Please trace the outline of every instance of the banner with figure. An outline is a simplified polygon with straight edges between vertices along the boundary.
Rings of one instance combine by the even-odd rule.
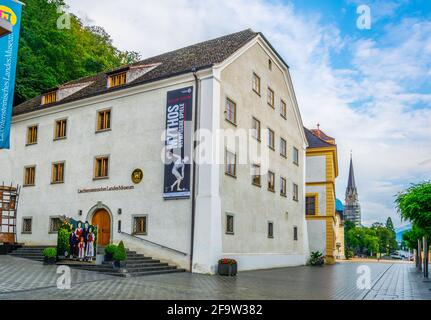
[[[192,130],[193,88],[189,87],[167,92],[166,123],[165,151],[164,186],[164,198],[169,199],[186,198],[190,197],[190,186]]]
[[[14,93],[17,58],[19,39],[22,3],[11,0],[1,0],[0,5],[0,19],[1,19],[12,26],[12,31],[11,33],[0,38],[0,149],[10,149],[10,126]]]

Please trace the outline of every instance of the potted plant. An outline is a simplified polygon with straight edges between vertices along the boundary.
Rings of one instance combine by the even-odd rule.
[[[114,261],[113,266],[114,268],[118,268],[122,269],[125,268],[126,264],[125,259],[126,261],[127,256],[126,251],[124,247],[124,245],[122,241],[121,240],[113,256]]]
[[[57,255],[57,249],[53,247],[48,247],[50,248],[46,248],[43,250],[44,262],[46,264],[54,264],[56,263]]]
[[[219,275],[230,276],[235,276],[237,273],[237,261],[233,259],[231,259],[223,258],[218,261],[218,271]]]
[[[315,252],[311,252],[309,263],[310,265],[315,266],[322,266],[324,263],[324,258],[322,253],[318,251],[313,251]]]
[[[114,244],[109,244],[104,248],[105,256],[105,261],[112,261],[113,259],[113,257],[117,249],[117,246]]]

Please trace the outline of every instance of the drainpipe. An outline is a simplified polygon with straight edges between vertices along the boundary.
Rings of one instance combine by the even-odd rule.
[[[193,261],[194,245],[194,235],[195,223],[196,201],[196,191],[195,191],[197,175],[196,176],[197,167],[195,159],[194,160],[195,151],[197,147],[197,142],[194,135],[193,138],[193,154],[192,161],[193,169],[192,192],[192,204],[191,227],[191,237],[190,260],[190,272],[192,272]],[[193,67],[192,70],[195,81],[195,101],[194,124],[194,133],[196,133],[198,129],[198,114],[199,116],[198,108],[199,104],[198,101],[199,93],[198,95],[199,89],[199,80],[196,73],[196,67]]]

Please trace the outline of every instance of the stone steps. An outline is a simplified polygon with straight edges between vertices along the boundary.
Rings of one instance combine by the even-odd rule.
[[[67,265],[72,268],[89,271],[97,272],[109,275],[124,277],[130,277],[150,275],[180,272],[184,272],[187,270],[177,268],[177,266],[173,266],[156,259],[140,254],[135,251],[126,249],[127,257],[125,261],[126,265],[125,268],[121,269],[114,268],[112,261],[105,261],[100,265],[81,263],[75,261],[71,262],[63,261],[56,263],[60,265]],[[16,257],[26,258],[37,261],[44,261],[43,250],[49,246],[28,246],[19,248],[11,253],[9,254]],[[103,252],[103,248],[98,248],[98,252]]]

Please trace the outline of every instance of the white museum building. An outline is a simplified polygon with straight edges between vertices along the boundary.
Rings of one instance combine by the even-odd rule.
[[[99,225],[99,246],[123,241],[126,247],[195,272],[215,273],[219,258],[233,258],[237,260],[239,270],[244,270],[301,265],[305,264],[309,254],[305,206],[305,160],[307,144],[288,66],[263,35],[250,29],[176,50],[107,72],[76,80],[52,89],[14,108],[11,129],[11,150],[0,150],[0,182],[21,185],[17,222],[17,241],[26,245],[56,245],[59,217],[65,216]],[[258,146],[259,154],[245,162],[238,161],[243,156],[241,143],[227,144],[214,133],[225,130],[235,132],[241,129],[251,133],[248,143]],[[210,159],[221,158],[227,161],[200,163],[192,161],[200,141],[194,142],[193,132],[205,129],[213,134],[205,140]],[[264,153],[268,164],[259,163]]]

